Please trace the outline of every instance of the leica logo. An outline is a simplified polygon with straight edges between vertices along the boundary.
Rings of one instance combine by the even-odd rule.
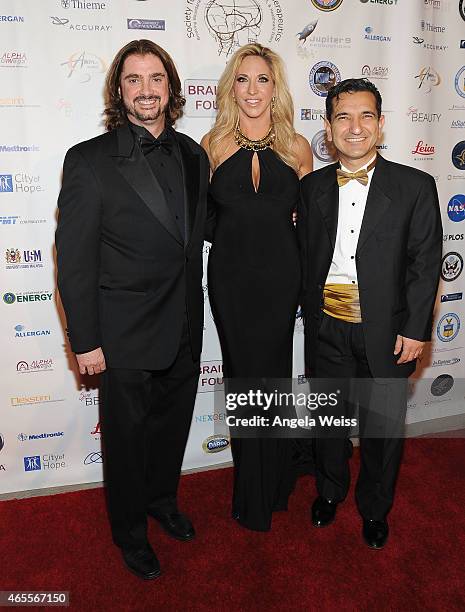
[[[411,151],[412,154],[428,155],[432,155],[435,153],[435,149],[434,145],[429,145],[420,140],[417,144],[414,150]]]

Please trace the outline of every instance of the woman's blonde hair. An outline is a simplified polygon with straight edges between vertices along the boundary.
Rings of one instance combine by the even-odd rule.
[[[280,158],[297,172],[299,163],[293,150],[296,134],[293,126],[294,112],[293,102],[289,91],[283,61],[274,51],[257,43],[252,43],[243,46],[236,51],[229,61],[218,83],[217,90],[217,114],[215,123],[209,135],[209,149],[213,167],[216,168],[224,150],[224,139],[233,133],[239,117],[239,111],[232,94],[236,76],[240,65],[246,57],[254,56],[263,58],[269,66],[275,89],[272,118],[275,134],[273,149]]]

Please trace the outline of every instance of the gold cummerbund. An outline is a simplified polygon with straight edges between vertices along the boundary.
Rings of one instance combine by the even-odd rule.
[[[324,300],[323,312],[330,316],[352,323],[359,323],[362,321],[359,297],[358,285],[329,283],[325,285],[323,294]]]

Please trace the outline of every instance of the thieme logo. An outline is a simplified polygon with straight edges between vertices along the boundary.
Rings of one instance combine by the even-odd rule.
[[[362,67],[361,72],[362,77],[365,77],[371,79],[387,79],[389,76],[389,68],[386,66],[376,66],[370,67],[372,66],[366,64]]]
[[[165,30],[165,20],[140,19],[127,19],[127,25],[128,29],[145,30]]]
[[[33,292],[17,293],[7,292],[3,294],[3,299],[4,303],[10,305],[15,303],[46,302],[52,300],[52,292],[39,291],[41,292]]]
[[[364,39],[367,40],[377,42],[391,42],[391,37],[383,34],[376,34],[371,26],[366,26],[364,29]]]
[[[456,338],[459,332],[460,328],[460,319],[456,313],[446,313],[440,320],[437,325],[437,335],[439,339],[443,342],[450,342]]]
[[[447,29],[443,26],[439,26],[429,22],[425,20],[421,20],[420,24],[422,31],[438,33],[445,33]]]
[[[211,117],[215,115],[217,108],[216,102],[217,86],[217,80],[209,79],[189,79],[184,81],[184,92],[186,100],[185,111],[185,115],[193,117]]]
[[[326,139],[326,134],[325,130],[321,130],[316,133],[312,139],[311,144],[312,149],[314,154],[317,159],[325,163],[331,163],[335,161],[335,154],[332,148],[329,147],[329,144]]]
[[[465,196],[462,194],[457,194],[451,198],[448,204],[447,211],[449,219],[455,222],[461,222],[465,217]]]
[[[106,9],[106,2],[93,2],[81,0],[60,0],[60,6],[64,9],[69,9],[92,10],[102,10]]]
[[[186,0],[184,11],[184,23],[187,38],[199,41],[203,38],[214,39],[218,55],[230,56],[236,49],[245,44],[258,41],[274,45],[280,42],[285,30],[284,13],[279,0],[236,0],[232,3],[228,0]]]
[[[441,79],[437,71],[430,66],[426,67],[423,67],[417,75],[415,75],[415,79],[418,79],[418,89],[422,89],[426,93],[430,93],[432,90],[432,88],[437,86],[441,83]]]
[[[326,97],[330,88],[341,81],[341,76],[338,68],[332,63],[328,61],[321,61],[314,65],[310,71],[309,76],[309,83],[310,87],[315,94],[322,97]]]
[[[465,170],[465,141],[461,141],[455,145],[452,151],[452,162],[455,167],[460,170]]]

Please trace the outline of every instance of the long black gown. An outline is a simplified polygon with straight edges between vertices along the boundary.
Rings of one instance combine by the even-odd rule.
[[[252,160],[254,152],[241,148],[218,167],[212,176],[210,195],[217,216],[208,265],[208,284],[210,300],[223,354],[224,379],[265,377],[270,378],[292,378],[292,362],[293,332],[300,288],[301,276],[297,237],[292,217],[299,195],[299,180],[293,169],[286,165],[270,148],[257,152],[260,169],[260,180],[256,191],[252,179]],[[292,464],[293,442],[289,439],[244,439],[232,438],[231,445],[234,462],[233,514],[243,526],[264,532],[270,528],[273,510],[287,510],[287,499],[295,484],[296,470]]]

